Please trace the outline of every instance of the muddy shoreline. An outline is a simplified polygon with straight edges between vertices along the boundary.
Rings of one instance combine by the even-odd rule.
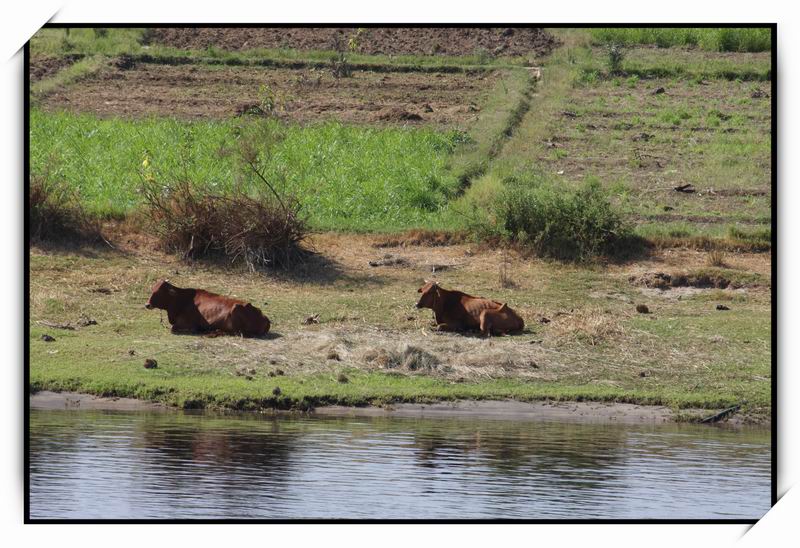
[[[300,413],[312,416],[336,417],[441,418],[483,419],[525,421],[547,421],[590,424],[659,424],[685,422],[668,407],[618,403],[590,402],[556,402],[548,401],[526,402],[511,400],[494,400],[490,401],[461,400],[426,404],[402,403],[379,407],[373,406],[360,407],[334,406],[319,407],[309,412],[300,412],[277,410],[266,410],[271,414],[287,414]],[[29,408],[39,410],[65,410],[69,411],[90,410],[163,412],[181,410],[164,404],[128,398],[105,397],[73,392],[40,391],[29,395]],[[720,426],[735,427],[748,426],[742,417],[734,416],[715,425]],[[690,409],[680,415],[705,416],[713,414],[711,410]]]

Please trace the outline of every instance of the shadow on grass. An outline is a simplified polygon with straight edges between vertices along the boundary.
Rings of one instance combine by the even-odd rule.
[[[377,275],[365,275],[346,271],[342,264],[337,261],[318,252],[307,251],[302,258],[289,267],[272,269],[264,272],[279,280],[294,283],[316,285],[329,285],[339,281],[348,284],[363,284],[371,286],[381,286],[386,284],[385,278]]]
[[[118,257],[123,257],[129,254],[114,247],[100,237],[94,238],[84,238],[74,237],[69,239],[52,239],[30,238],[27,244],[27,251],[34,247],[43,252],[50,254],[62,254],[77,255],[86,258],[94,259]]]
[[[225,337],[242,338],[250,340],[263,340],[265,341],[278,339],[283,337],[282,333],[272,332],[272,331],[260,336],[244,336],[237,334],[220,331],[170,331],[170,334],[178,336],[189,336],[205,338],[214,338]]]
[[[636,235],[626,235],[613,244],[604,258],[609,263],[620,265],[624,265],[630,263],[652,258],[656,250],[656,246],[651,242],[640,236]]]

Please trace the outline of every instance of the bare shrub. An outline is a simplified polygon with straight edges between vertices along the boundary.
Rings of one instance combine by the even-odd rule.
[[[618,44],[611,44],[608,49],[608,64],[609,70],[612,75],[622,73],[622,63],[625,55],[623,47]]]
[[[29,193],[29,221],[30,239],[36,241],[79,242],[95,242],[103,240],[100,230],[100,223],[87,215],[80,202],[77,192],[65,182],[54,179],[46,175],[32,175],[30,180]]]
[[[500,287],[505,288],[512,288],[516,287],[516,283],[512,280],[509,273],[508,268],[511,262],[508,257],[507,250],[504,249],[502,252],[502,257],[499,263],[499,283]]]
[[[244,263],[252,270],[261,267],[288,267],[302,257],[304,252],[300,245],[308,233],[307,223],[300,215],[299,201],[285,197],[281,199],[271,196],[251,196],[239,188],[221,195],[182,179],[166,186],[147,180],[142,187],[143,198],[149,210],[151,227],[167,251],[183,253],[185,258],[209,258],[224,256],[232,263]]]

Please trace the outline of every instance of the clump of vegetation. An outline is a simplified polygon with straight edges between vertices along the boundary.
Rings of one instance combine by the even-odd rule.
[[[241,181],[226,192],[215,191],[212,185],[196,184],[184,176],[164,185],[157,179],[146,154],[142,166],[142,181],[141,190],[147,209],[147,219],[166,250],[183,253],[185,258],[224,256],[232,263],[244,263],[252,270],[262,267],[289,267],[306,253],[300,246],[310,230],[301,211],[301,202],[295,197],[285,193],[279,193],[259,169],[259,151],[250,138],[239,141],[238,157],[241,167],[256,176],[263,184],[262,188],[248,191]],[[269,145],[262,137],[261,144]],[[273,140],[278,137],[266,137]]]
[[[622,72],[622,64],[624,57],[624,51],[622,46],[618,44],[612,44],[608,50],[608,64],[609,70],[612,75],[621,74]]]
[[[575,190],[566,190],[539,176],[514,177],[506,182],[506,187],[495,202],[496,225],[487,230],[533,250],[537,255],[565,260],[583,261],[599,255],[615,255],[623,251],[625,246],[633,242],[632,229],[621,213],[611,202],[609,193],[603,189],[596,180],[589,180],[581,187]]]
[[[265,195],[251,196],[239,188],[224,195],[184,180],[179,180],[167,185],[146,182],[141,188],[147,205],[149,224],[167,251],[183,253],[186,258],[225,256],[232,263],[242,262],[252,270],[261,267],[289,267],[304,255],[301,244],[308,234],[308,228],[300,212],[300,202],[286,198],[277,201]]]
[[[264,84],[259,87],[259,104],[258,106],[262,113],[269,116],[273,116],[285,110],[287,101],[287,97],[283,94],[279,94],[268,85]]]
[[[731,226],[728,231],[729,237],[734,240],[755,244],[770,246],[772,239],[772,233],[770,228],[760,229],[751,231],[747,231],[735,226]]]
[[[708,265],[714,267],[726,267],[727,265],[726,260],[727,256],[724,250],[716,249],[710,251],[708,255]]]
[[[440,363],[439,358],[424,349],[410,345],[405,345],[397,349],[390,349],[380,348],[367,351],[364,355],[365,362],[387,369],[406,369],[410,371],[435,371]]]
[[[88,216],[82,206],[78,195],[74,188],[63,181],[46,175],[31,175],[29,191],[29,226],[31,240],[38,241],[76,242],[98,241],[102,239],[99,222],[94,218]]]

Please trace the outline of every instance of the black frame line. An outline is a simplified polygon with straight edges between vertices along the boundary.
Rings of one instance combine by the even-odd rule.
[[[30,189],[30,40],[23,47],[23,106],[25,113],[23,120],[23,154],[25,202],[23,235],[26,252],[23,257],[24,301],[23,326],[24,384],[23,388],[24,444],[24,524],[362,524],[384,523],[389,524],[699,524],[754,525],[759,519],[495,519],[225,519],[43,519],[30,517],[30,409],[28,400],[30,381],[30,233],[29,229]],[[454,23],[300,23],[91,23],[47,23],[41,28],[228,28],[235,27],[252,28],[271,27],[282,28],[315,27],[325,28],[338,27],[389,27],[438,28],[442,27],[485,28],[505,27],[524,28],[534,26],[560,28],[771,28],[771,243],[771,399],[771,507],[777,503],[778,440],[777,435],[778,413],[777,326],[778,314],[777,287],[778,283],[777,252],[778,247],[777,198],[778,105],[777,23],[577,23]]]

